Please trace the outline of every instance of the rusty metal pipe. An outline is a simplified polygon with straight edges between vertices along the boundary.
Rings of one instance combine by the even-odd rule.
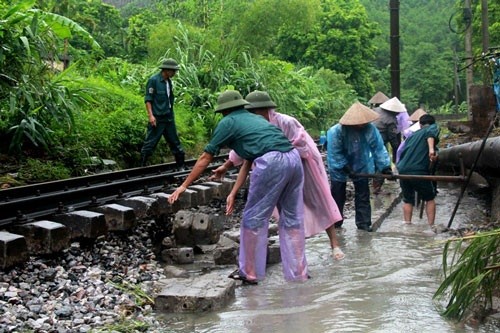
[[[391,180],[397,179],[412,180],[426,180],[433,181],[454,182],[465,182],[465,176],[453,176],[431,175],[417,175],[397,174],[393,175],[383,174],[376,174],[358,173],[353,175],[354,177],[369,178],[383,178]]]

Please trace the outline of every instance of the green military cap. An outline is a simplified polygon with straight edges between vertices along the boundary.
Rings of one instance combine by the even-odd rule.
[[[219,112],[232,108],[249,104],[241,95],[238,91],[234,90],[227,90],[219,95],[217,102],[218,106],[216,107],[215,112]]]
[[[267,92],[255,90],[247,95],[244,99],[250,103],[244,107],[247,109],[274,108],[278,106],[271,100],[271,99],[268,93]]]
[[[174,59],[170,58],[162,62],[162,64],[158,67],[161,69],[179,70],[179,66],[177,62]]]

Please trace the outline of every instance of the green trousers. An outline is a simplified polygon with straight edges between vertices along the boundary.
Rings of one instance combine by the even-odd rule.
[[[158,120],[155,127],[148,123],[146,138],[145,138],[141,152],[142,163],[145,163],[145,160],[150,157],[153,153],[156,147],[162,136],[164,137],[169,147],[173,154],[178,165],[184,165],[184,152],[177,134],[176,126],[174,120]]]

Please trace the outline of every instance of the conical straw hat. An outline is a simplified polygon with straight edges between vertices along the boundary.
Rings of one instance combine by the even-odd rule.
[[[375,105],[379,105],[389,100],[389,97],[388,97],[383,93],[379,91],[367,102],[370,104]]]
[[[346,112],[339,121],[340,124],[345,125],[360,125],[369,123],[379,118],[379,114],[359,102],[355,102]]]
[[[420,108],[413,112],[414,113],[410,116],[409,120],[413,122],[415,122],[419,121],[420,117],[423,115],[427,114],[428,113],[421,108]]]
[[[407,111],[405,105],[399,101],[400,100],[396,97],[394,97],[392,98],[380,105],[380,108],[393,112],[402,113],[400,112],[405,112]]]

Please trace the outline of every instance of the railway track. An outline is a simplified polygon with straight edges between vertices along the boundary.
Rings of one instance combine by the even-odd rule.
[[[70,210],[81,209],[112,203],[116,200],[136,195],[145,195],[166,190],[173,187],[188,174],[197,160],[186,160],[186,170],[178,171],[175,167],[175,163],[169,163],[149,166],[68,179],[5,189],[0,191],[0,228],[7,228],[12,225],[25,223],[31,221],[50,218],[52,215],[66,212]],[[216,168],[227,159],[229,155],[218,155],[207,169],[207,173]]]

